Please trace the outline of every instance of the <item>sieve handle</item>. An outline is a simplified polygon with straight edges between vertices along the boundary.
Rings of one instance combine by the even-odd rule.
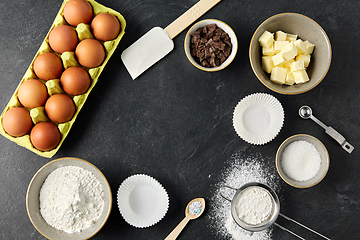
[[[331,240],[331,239],[323,235],[308,227],[292,219],[291,218],[284,215],[280,213],[279,214],[279,215],[288,220],[291,221],[296,224],[312,232],[325,239],[330,240]],[[292,234],[300,238],[301,239],[305,239],[299,236],[287,229],[275,223],[274,223],[275,225],[284,230],[287,231]]]
[[[224,185],[226,186],[224,186],[220,187],[220,189],[219,193],[221,196],[222,197],[226,200],[230,202],[232,201],[232,200],[223,195],[222,190],[223,188],[227,188],[231,189],[235,191],[237,191],[237,189],[229,186]]]
[[[307,239],[303,238],[300,236],[291,231],[284,227],[283,227],[280,225],[276,223],[274,223],[274,225],[285,231],[286,231],[291,234],[299,238],[300,239],[305,240]]]

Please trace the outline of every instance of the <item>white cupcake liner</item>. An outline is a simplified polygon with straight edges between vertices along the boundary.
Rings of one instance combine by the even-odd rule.
[[[272,95],[264,93],[256,93],[247,96],[240,101],[234,109],[233,118],[233,125],[237,134],[245,141],[251,144],[258,145],[262,145],[268,143],[276,137],[282,128],[284,120],[284,111],[280,102]]]
[[[117,196],[118,206],[121,214],[125,221],[134,227],[145,228],[153,225],[159,222],[165,215],[169,206],[169,200],[167,192],[157,180],[147,175],[141,174],[137,174],[129,177],[123,181],[118,190]]]

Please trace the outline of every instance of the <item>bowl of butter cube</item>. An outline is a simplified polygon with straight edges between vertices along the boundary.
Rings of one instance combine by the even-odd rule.
[[[332,55],[332,51],[330,41],[325,31],[319,24],[309,17],[296,13],[282,13],[273,16],[264,21],[255,31],[250,42],[249,55],[251,66],[258,79],[268,88],[274,91],[282,94],[291,95],[307,92],[317,86],[325,77],[330,67]]]

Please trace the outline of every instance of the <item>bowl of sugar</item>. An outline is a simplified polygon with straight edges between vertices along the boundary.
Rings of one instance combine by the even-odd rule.
[[[26,201],[27,212],[31,222],[38,232],[47,238],[60,240],[83,239],[88,239],[95,235],[105,224],[110,214],[112,206],[112,196],[110,187],[105,177],[97,167],[90,163],[82,159],[66,157],[54,160],[49,162],[39,169],[32,179],[27,190]]]
[[[276,154],[276,167],[280,176],[285,182],[294,187],[301,188],[306,188],[311,187],[319,183],[326,175],[328,171],[330,161],[328,151],[321,141],[314,137],[306,134],[297,134],[286,139],[279,147]]]

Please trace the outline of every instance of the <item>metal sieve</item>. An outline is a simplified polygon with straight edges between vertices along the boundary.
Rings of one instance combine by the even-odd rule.
[[[237,225],[246,230],[252,232],[260,231],[265,229],[269,227],[273,224],[283,230],[301,239],[305,240],[305,239],[293,232],[280,225],[275,222],[279,215],[287,220],[291,221],[296,224],[322,237],[322,238],[330,240],[330,239],[306,226],[280,213],[280,202],[278,196],[272,188],[265,184],[257,182],[251,182],[241,186],[241,187],[237,189],[229,186],[224,186],[220,188],[220,194],[223,198],[231,203],[231,214],[233,218]],[[246,189],[250,187],[254,187],[255,186],[260,187],[266,190],[270,195],[273,202],[273,206],[271,215],[267,219],[262,222],[258,224],[252,225],[254,224],[249,224],[241,219],[239,217],[236,211],[236,204],[241,193]],[[231,199],[223,195],[222,190],[224,188],[228,188],[234,190],[235,192],[234,196]]]

